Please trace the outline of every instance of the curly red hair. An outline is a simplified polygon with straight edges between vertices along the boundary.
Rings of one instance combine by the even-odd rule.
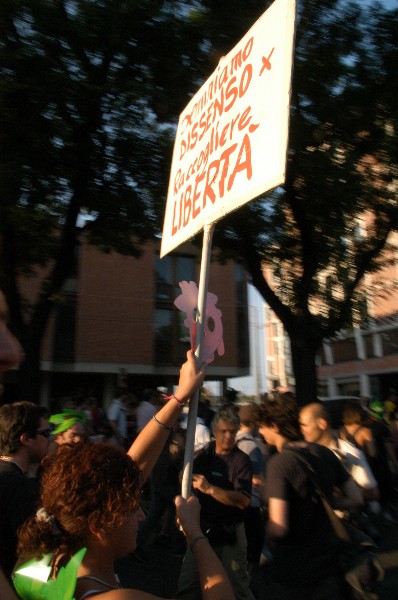
[[[47,522],[31,517],[19,530],[18,556],[22,558],[42,555],[58,549],[67,553],[73,552],[84,546],[91,527],[95,527],[112,530],[121,526],[130,512],[138,507],[140,492],[140,472],[135,462],[123,452],[109,445],[85,443],[61,446],[45,470],[42,479],[41,505],[52,518]]]

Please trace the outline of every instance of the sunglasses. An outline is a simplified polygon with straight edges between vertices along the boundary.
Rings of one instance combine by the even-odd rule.
[[[38,430],[36,431],[36,435],[40,435],[48,439],[49,438],[51,434],[51,430],[49,429],[46,429],[42,430]]]

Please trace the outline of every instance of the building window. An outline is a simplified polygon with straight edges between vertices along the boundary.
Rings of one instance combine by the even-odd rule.
[[[356,345],[354,340],[340,340],[333,343],[333,348],[335,363],[343,362],[352,361],[358,360]]]
[[[327,383],[325,382],[319,382],[317,388],[319,398],[320,397],[327,397],[328,395],[328,390]]]
[[[156,309],[155,314],[155,356],[156,362],[167,362],[170,356],[172,335],[173,331],[172,322],[172,311],[168,310]]]
[[[168,256],[163,259],[157,258],[156,263],[156,301],[164,302],[168,302],[172,299],[173,281],[173,276],[172,269],[173,265],[170,256]]]
[[[318,356],[319,358],[319,364],[320,366],[328,364],[327,363],[326,357],[325,354],[325,350],[323,344],[322,344],[319,350]]]
[[[367,358],[371,358],[375,357],[374,347],[373,342],[372,335],[367,335],[363,337],[365,338],[364,339],[366,351],[366,356]]]
[[[238,344],[238,363],[239,367],[246,367],[249,362],[249,339],[248,326],[247,303],[247,284],[246,273],[242,265],[236,263],[235,268],[235,278],[236,300],[236,313]]]
[[[79,264],[80,246],[77,242],[74,249],[73,264],[69,276],[65,281],[62,290],[62,300],[56,305],[54,320],[53,349],[53,362],[74,362],[75,358],[76,325],[77,317],[77,284],[79,273]]]
[[[338,383],[337,387],[338,389],[338,395],[347,396],[353,396],[357,397],[360,396],[360,388],[359,381],[353,381],[349,382],[344,382]]]
[[[398,331],[396,328],[395,330],[391,330],[381,333],[382,344],[383,350],[383,355],[386,356],[394,354],[397,354],[398,350]]]
[[[170,255],[162,259],[156,257],[156,288],[155,331],[155,364],[174,364],[185,361],[187,352],[190,346],[189,332],[183,323],[186,317],[185,313],[177,309],[174,304],[175,299],[182,293],[178,283],[182,281],[195,281],[195,261],[194,257]]]

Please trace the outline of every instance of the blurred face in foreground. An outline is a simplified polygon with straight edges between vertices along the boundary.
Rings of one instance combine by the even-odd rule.
[[[215,429],[213,429],[213,433],[215,440],[216,445],[215,450],[217,454],[226,454],[230,452],[233,448],[235,444],[235,440],[238,429],[238,426],[234,423],[233,423],[220,419],[217,424]]]

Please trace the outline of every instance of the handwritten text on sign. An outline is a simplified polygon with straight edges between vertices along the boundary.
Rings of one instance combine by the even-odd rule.
[[[163,231],[161,256],[163,256],[202,229],[205,224],[210,223],[284,181],[288,125],[290,86],[295,9],[295,0],[276,0],[231,52],[221,60],[216,70],[181,113],[175,142]]]

